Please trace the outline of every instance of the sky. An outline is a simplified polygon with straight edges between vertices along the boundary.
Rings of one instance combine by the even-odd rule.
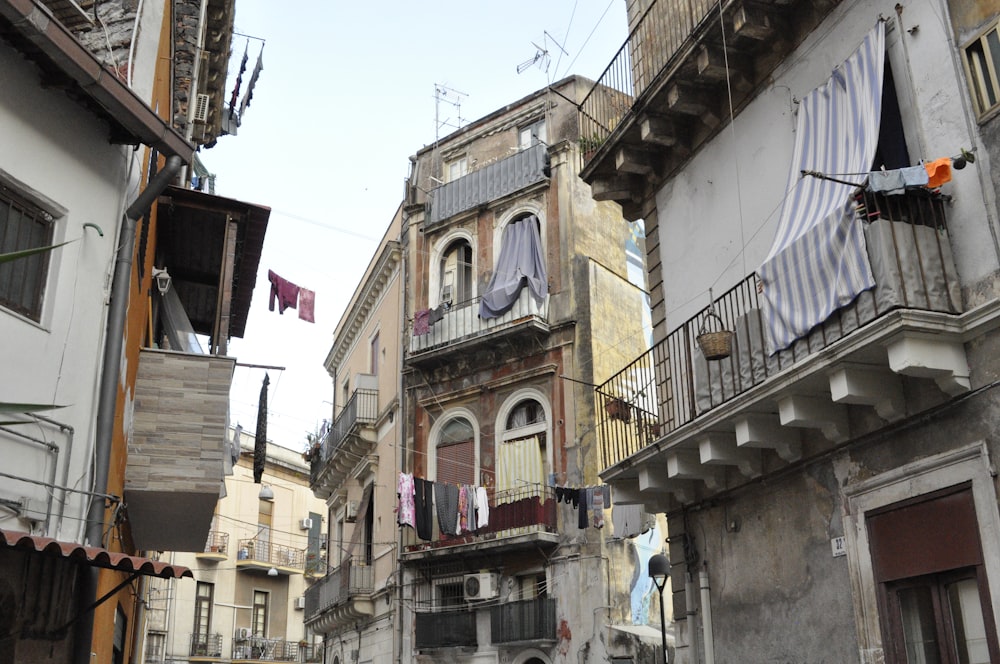
[[[198,156],[216,179],[215,194],[272,208],[244,339],[233,339],[229,351],[242,364],[265,365],[284,369],[236,367],[231,394],[231,421],[254,431],[262,379],[269,374],[267,438],[287,448],[304,449],[306,434],[317,430],[322,419],[331,417],[333,385],[322,363],[331,348],[334,330],[402,198],[411,155],[434,140],[572,73],[596,80],[627,38],[625,0],[456,0],[278,3],[271,0],[237,0],[228,97],[245,47],[251,69],[262,47],[263,67],[237,136],[225,136]],[[316,293],[315,324],[300,320],[294,310],[269,312],[268,270]],[[436,87],[448,88],[447,97],[435,100]]]

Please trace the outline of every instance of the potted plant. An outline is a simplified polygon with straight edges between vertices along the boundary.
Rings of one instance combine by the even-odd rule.
[[[629,404],[626,400],[620,397],[612,397],[605,403],[605,410],[610,418],[626,422],[630,422],[631,410]]]

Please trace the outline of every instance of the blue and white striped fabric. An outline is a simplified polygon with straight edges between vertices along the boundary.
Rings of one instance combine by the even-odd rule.
[[[805,169],[860,182],[864,177],[843,175],[869,172],[878,142],[884,58],[884,24],[880,20],[855,52],[834,71],[830,81],[808,94],[798,109],[797,133],[784,204],[772,247],[759,272],[763,286],[764,308],[768,326],[768,350],[773,353],[785,348],[831,315],[835,310],[853,301],[859,294],[875,285],[868,259],[862,225],[854,211],[853,186],[801,174]]]

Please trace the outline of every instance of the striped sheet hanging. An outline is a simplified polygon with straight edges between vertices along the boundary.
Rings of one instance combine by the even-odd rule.
[[[498,492],[513,492],[502,494],[507,498],[517,499],[540,494],[544,480],[544,467],[539,439],[536,435],[531,437],[510,441],[505,441],[498,444],[496,460],[496,488]]]
[[[806,96],[798,110],[797,133],[785,199],[771,251],[759,270],[763,288],[765,314],[768,322],[768,348],[771,353],[784,349],[829,317],[835,310],[852,302],[860,293],[875,286],[868,258],[861,222],[854,213],[853,186],[801,174],[807,170],[833,175],[867,173],[871,168],[878,142],[884,59],[884,23],[880,20],[855,52],[834,71],[829,81]],[[863,181],[862,176],[841,179]]]

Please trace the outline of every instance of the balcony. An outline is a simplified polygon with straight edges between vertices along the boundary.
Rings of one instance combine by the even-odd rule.
[[[415,364],[431,363],[451,360],[458,351],[465,352],[495,343],[500,338],[522,337],[548,334],[548,296],[540,303],[533,296],[528,288],[523,288],[511,310],[497,318],[483,319],[479,317],[480,297],[457,304],[444,314],[442,319],[432,324],[428,333],[420,335],[411,335],[409,347],[409,362]]]
[[[509,156],[434,189],[429,193],[429,206],[424,231],[430,230],[443,221],[457,214],[474,209],[518,192],[534,184],[548,181],[549,167],[546,146],[540,143]]]
[[[126,466],[124,494],[136,547],[144,550],[203,551],[223,480],[223,458],[226,435],[229,393],[235,362],[234,358],[144,349],[140,352],[134,399],[134,413]]]
[[[355,620],[374,616],[374,604],[371,596],[374,590],[374,567],[365,563],[363,558],[352,557],[307,589],[305,595],[305,622],[314,632],[329,633],[346,624],[353,624]]]
[[[417,538],[414,528],[402,529],[403,550],[399,558],[405,562],[414,562],[433,557],[437,559],[443,556],[465,556],[501,548],[506,552],[518,549],[532,549],[557,546],[559,539],[557,525],[557,501],[552,487],[536,487],[532,486],[503,491],[497,491],[489,495],[489,523],[486,527],[458,535],[442,534],[435,523],[434,540],[424,541]]]
[[[550,644],[556,642],[556,599],[540,597],[535,599],[505,603],[490,608],[491,624],[491,639],[493,644]]]
[[[636,21],[627,39],[580,106],[580,145],[584,161],[580,176],[591,185],[594,199],[621,202],[626,219],[638,219],[647,180],[655,186],[673,174],[701,145],[717,133],[729,118],[730,100],[736,112],[750,100],[761,83],[766,81],[777,64],[837,5],[839,0],[766,0],[762,2],[731,0],[722,1],[725,35],[720,28],[720,3],[714,0],[654,0]]]
[[[189,651],[190,661],[212,661],[220,659],[222,655],[223,638],[221,634],[191,634]]]
[[[257,636],[249,636],[245,638],[233,639],[231,660],[234,664],[240,662],[276,661],[281,662],[322,662],[322,648],[303,641],[288,641],[281,638],[269,638]]]
[[[902,196],[866,195],[860,211],[871,221],[864,232],[876,285],[788,348],[772,355],[764,349],[765,325],[755,275],[751,275],[713,303],[713,309],[733,336],[731,353],[723,359],[706,360],[696,341],[708,311],[697,314],[597,389],[605,417],[600,430],[604,479],[615,486],[615,501],[661,504],[670,497],[683,504],[803,458],[803,450],[818,451],[858,436],[859,430],[852,431],[849,407],[870,407],[877,417],[862,418],[865,429],[906,416],[903,381],[933,380],[945,395],[958,395],[971,387],[962,338],[979,319],[974,312],[962,317],[958,282],[945,223],[944,202],[941,196],[915,191]]]
[[[266,540],[250,538],[238,540],[236,567],[238,571],[259,571],[268,572],[271,568],[276,569],[279,574],[286,575],[303,573],[305,568],[306,550],[272,543]]]
[[[377,380],[375,376],[360,374],[356,378],[357,387],[339,414],[311,461],[311,471],[310,486],[317,497],[326,499],[341,487],[357,464],[374,450],[376,439],[375,425],[378,415],[378,399]]]
[[[210,531],[203,551],[196,554],[197,559],[219,562],[228,559],[229,534],[221,531]]]
[[[468,609],[458,609],[451,611],[429,612],[421,612],[415,613],[415,649],[420,650],[425,650],[450,647],[465,647],[474,649],[478,646],[476,631],[476,613]]]

